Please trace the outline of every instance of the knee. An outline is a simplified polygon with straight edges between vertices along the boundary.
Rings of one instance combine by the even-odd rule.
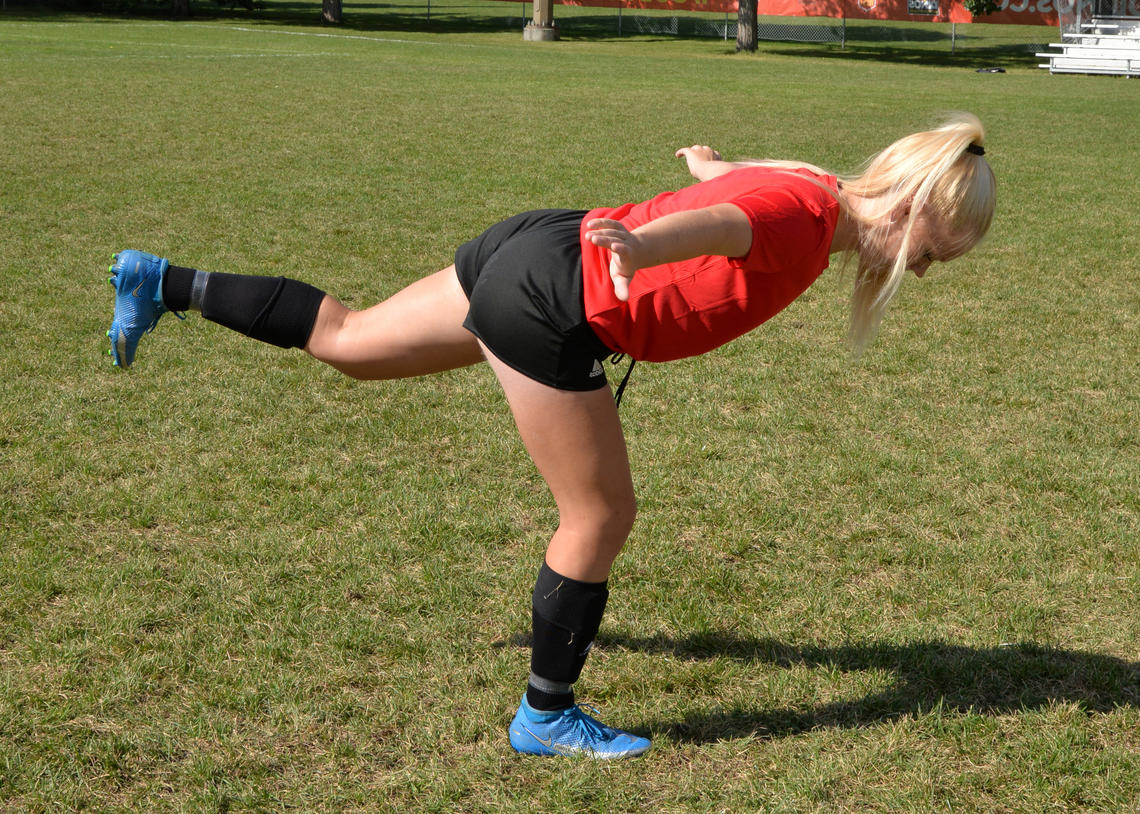
[[[614,513],[612,520],[616,532],[624,539],[628,537],[632,530],[636,519],[638,509],[635,497],[631,494],[627,500],[622,503]]]
[[[595,507],[579,520],[580,532],[604,542],[621,544],[628,538],[633,528],[637,513],[636,499],[631,495],[617,497],[607,500],[603,505]]]
[[[336,367],[343,359],[345,342],[349,331],[350,310],[331,297],[327,297],[318,311],[316,320],[305,347],[306,352],[318,360]]]
[[[345,375],[358,380],[371,380],[377,378],[371,366],[361,361],[359,352],[360,344],[357,325],[357,312],[349,309],[330,298],[319,314],[317,323],[305,349],[310,355]]]
[[[584,582],[603,582],[607,580],[612,564],[624,546],[632,529],[636,513],[636,502],[630,497],[617,500],[608,499],[599,504],[560,507],[560,519],[559,526],[547,550],[546,562],[557,573]]]

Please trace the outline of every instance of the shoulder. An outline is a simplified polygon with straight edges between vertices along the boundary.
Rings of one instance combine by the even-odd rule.
[[[760,166],[735,171],[727,176],[738,176],[723,190],[725,202],[732,203],[742,209],[757,227],[764,222],[778,221],[786,224],[790,221],[800,221],[805,225],[815,222],[833,220],[839,209],[837,180],[835,176],[821,175],[807,170]]]
[[[809,200],[820,198],[835,198],[838,190],[837,176],[815,172],[807,168],[787,167],[775,165],[757,165],[738,169],[722,177],[727,188],[736,189],[743,193],[754,192],[758,194],[775,193],[786,193]]]
[[[833,233],[839,219],[840,206],[837,197],[837,181],[835,176],[820,175],[807,170],[776,168],[761,168],[765,171],[762,179],[759,175],[751,188],[740,193],[731,202],[743,210],[750,220],[753,231],[752,251],[744,263],[747,267],[765,270],[799,268],[806,264],[813,268],[825,262]]]

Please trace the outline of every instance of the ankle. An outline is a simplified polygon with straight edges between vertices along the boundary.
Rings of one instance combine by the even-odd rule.
[[[526,689],[526,703],[533,710],[543,712],[556,712],[572,707],[576,702],[571,684],[557,682],[550,682],[532,674]]]
[[[160,291],[163,303],[168,310],[175,311],[200,310],[200,300],[196,305],[193,301],[193,296],[199,277],[206,277],[205,273],[191,268],[169,265],[164,274]]]

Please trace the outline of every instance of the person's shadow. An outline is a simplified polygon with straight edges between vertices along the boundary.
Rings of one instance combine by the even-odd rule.
[[[769,639],[741,638],[727,633],[701,634],[682,638],[640,637],[609,631],[598,636],[597,645],[664,654],[681,662],[726,657],[746,662],[790,668],[796,666],[844,671],[884,670],[896,677],[889,688],[855,699],[792,708],[719,708],[691,713],[682,720],[642,721],[643,725],[680,742],[699,743],[751,736],[776,739],[822,727],[853,728],[938,709],[951,712],[999,714],[1044,707],[1054,703],[1073,703],[1086,712],[1107,712],[1122,706],[1140,707],[1140,665],[1109,656],[1024,644],[979,649],[935,641],[907,643],[873,642],[836,646],[792,645]]]

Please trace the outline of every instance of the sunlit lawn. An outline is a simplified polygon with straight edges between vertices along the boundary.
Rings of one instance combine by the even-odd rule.
[[[309,10],[275,5],[260,14],[221,11],[187,21],[28,15],[14,8],[0,18],[0,314],[5,375],[0,380],[0,811],[1125,811],[1136,807],[1140,776],[1138,361],[1140,297],[1138,83],[1108,78],[1054,77],[1011,55],[1006,74],[976,74],[970,61],[766,43],[750,57],[717,40],[568,36],[560,43],[524,44],[517,28],[458,18],[434,28],[397,7],[349,6],[344,30],[307,25]],[[856,364],[844,346],[847,277],[830,272],[799,302],[763,329],[699,360],[637,367],[622,406],[642,513],[612,579],[609,611],[578,693],[609,721],[654,738],[648,756],[618,765],[519,758],[504,737],[528,671],[529,589],[557,514],[515,434],[494,377],[482,366],[421,381],[361,384],[198,319],[163,319],[129,371],[113,370],[105,353],[113,297],[104,272],[115,249],[140,247],[204,269],[298,276],[363,306],[450,262],[455,246],[499,218],[530,207],[616,204],[688,182],[675,148],[709,142],[729,156],[795,157],[847,171],[884,143],[962,107],[988,122],[987,154],[1000,178],[1000,212],[988,242],[972,255],[905,286],[873,351]]]

